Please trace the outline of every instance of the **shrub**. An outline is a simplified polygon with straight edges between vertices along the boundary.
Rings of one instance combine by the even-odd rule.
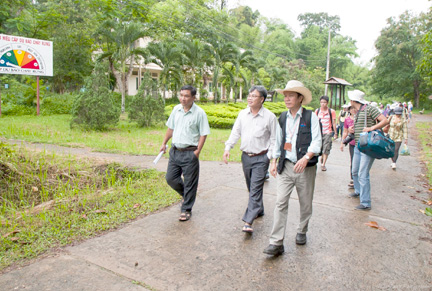
[[[105,130],[110,126],[116,125],[118,123],[120,115],[120,108],[115,105],[113,95],[109,88],[109,82],[107,74],[104,72],[108,71],[102,62],[97,64],[91,76],[86,79],[86,89],[81,92],[75,100],[73,105],[71,127],[77,125],[85,129],[100,130]]]
[[[36,115],[36,107],[32,107],[10,103],[5,103],[7,104],[2,104],[1,109],[2,116],[3,115],[14,115],[18,116],[23,115]]]
[[[41,102],[41,106],[40,111],[42,115],[63,114],[71,114],[74,100],[78,97],[70,93],[60,94],[55,94],[53,93],[43,98]]]
[[[212,116],[208,116],[208,121],[211,128],[230,129],[232,128],[235,122],[235,119],[225,118],[218,117]]]
[[[148,78],[144,78],[141,86],[138,92],[132,99],[130,106],[129,117],[130,121],[136,121],[139,127],[149,127],[154,123],[164,120],[164,100],[159,96],[152,97],[152,88],[151,79],[148,75]]]

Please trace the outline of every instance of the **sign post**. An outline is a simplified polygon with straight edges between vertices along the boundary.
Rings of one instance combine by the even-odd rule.
[[[40,93],[39,84],[39,76],[35,77],[37,78],[37,114],[39,117],[40,109],[40,98],[39,91]]]
[[[37,76],[37,113],[39,116],[39,76],[53,76],[53,43],[50,41],[0,34],[0,74],[9,74],[32,75]]]

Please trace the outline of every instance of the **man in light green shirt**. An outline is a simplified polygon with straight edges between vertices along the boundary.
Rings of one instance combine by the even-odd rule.
[[[159,150],[165,152],[168,141],[172,138],[172,145],[169,156],[169,160],[166,178],[168,184],[183,197],[181,209],[180,221],[185,221],[189,220],[192,214],[192,208],[196,198],[199,176],[199,155],[204,145],[207,136],[210,132],[210,130],[206,114],[201,108],[194,103],[196,94],[196,88],[187,84],[181,88],[179,99],[180,104],[174,107],[166,124],[168,128],[161,147]]]

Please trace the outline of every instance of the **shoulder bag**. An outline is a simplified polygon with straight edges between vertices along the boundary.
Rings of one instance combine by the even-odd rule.
[[[364,153],[374,158],[379,159],[385,159],[393,157],[395,153],[395,145],[394,141],[384,135],[383,131],[381,129],[375,130],[368,132],[364,132],[360,133],[360,137],[357,145],[360,152]],[[364,127],[367,127],[367,105],[364,111],[365,111],[365,118]]]

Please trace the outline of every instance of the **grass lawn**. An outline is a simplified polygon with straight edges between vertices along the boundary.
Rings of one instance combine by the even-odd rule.
[[[104,231],[116,228],[124,223],[172,204],[180,200],[180,196],[169,187],[165,181],[164,174],[153,170],[135,171],[114,163],[108,164],[97,160],[87,159],[78,159],[72,156],[60,155],[29,151],[0,142],[0,271],[13,263],[20,263],[24,260],[35,257],[50,249],[95,236]]]
[[[114,229],[124,223],[179,201],[179,196],[167,185],[163,174],[154,170],[136,171],[125,168],[117,164],[103,164],[99,161],[26,150],[0,142],[0,271],[14,264],[20,264],[51,249],[95,236],[104,231]],[[106,132],[89,132],[69,128],[70,115],[51,116],[8,116],[0,118],[0,136],[7,139],[18,139],[31,142],[48,143],[74,147],[89,147],[96,151],[134,154],[141,155],[157,155],[167,127],[140,128],[123,119],[116,129]],[[200,157],[201,160],[221,161],[224,149],[224,143],[228,138],[230,130],[212,129]],[[231,161],[240,161],[239,144],[231,152]]]
[[[416,124],[416,128],[419,134],[419,139],[422,146],[422,152],[424,157],[424,161],[427,167],[427,175],[429,183],[430,184],[432,185],[432,135],[430,131],[432,127],[432,122],[417,122]]]
[[[126,153],[140,155],[157,155],[167,128],[162,125],[158,127],[146,128],[138,128],[135,123],[130,123],[123,118],[115,129],[107,132],[95,132],[91,131],[87,132],[77,129],[71,129],[69,125],[71,115],[54,115],[52,116],[7,116],[0,118],[0,136],[9,139],[19,139],[32,142],[57,144],[60,145],[74,147],[89,147],[96,151],[120,153]],[[211,129],[211,133],[207,138],[206,142],[200,156],[200,160],[217,161],[221,161],[224,150],[224,142],[229,138],[230,130],[218,129]],[[240,161],[241,154],[238,143],[231,151],[231,161]]]

